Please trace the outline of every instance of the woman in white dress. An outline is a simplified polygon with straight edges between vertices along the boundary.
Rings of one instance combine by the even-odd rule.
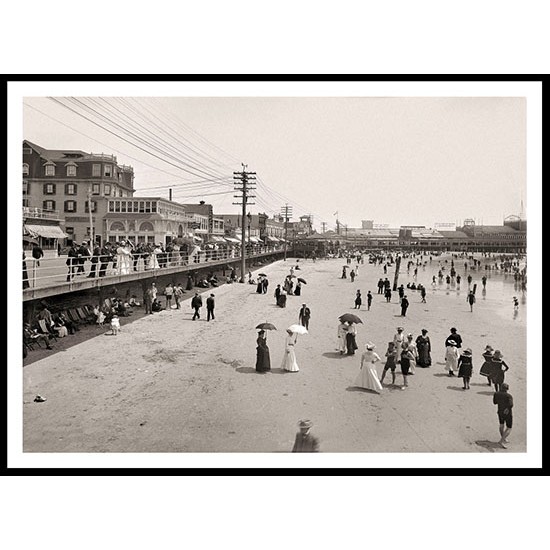
[[[458,369],[458,360],[460,355],[458,351],[457,345],[455,341],[451,339],[447,341],[446,351],[445,356],[445,360],[446,364],[445,368],[448,372],[448,376],[455,376],[454,372]]]
[[[338,327],[337,335],[338,337],[338,350],[342,356],[346,351],[346,335],[348,330],[348,326],[345,322],[341,322]]]
[[[287,335],[285,343],[285,350],[281,367],[286,371],[293,372],[298,372],[299,368],[297,364],[294,348],[297,340],[297,334],[287,329]]]
[[[378,376],[375,366],[375,363],[381,360],[377,353],[374,351],[375,345],[370,342],[365,345],[365,351],[361,357],[361,365],[359,373],[354,383],[354,386],[359,387],[377,392],[381,392],[383,388]]]
[[[405,340],[403,332],[403,327],[397,327],[397,331],[393,339],[397,355],[396,356],[396,363],[400,363],[399,362],[401,358],[401,354],[402,346]]]
[[[132,262],[131,251],[129,246],[125,242],[121,242],[117,249],[116,248],[118,275],[125,275],[130,273],[130,269]]]
[[[162,250],[159,245],[156,245],[153,249],[149,257],[148,269],[159,269],[160,267],[158,260],[158,254],[162,254]]]
[[[411,332],[407,336],[408,345],[408,349],[412,357],[410,360],[409,370],[409,374],[415,374],[415,369],[419,356],[418,351],[416,345],[413,341],[413,336]]]

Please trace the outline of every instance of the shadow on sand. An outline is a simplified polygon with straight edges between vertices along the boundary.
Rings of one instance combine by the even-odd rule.
[[[458,386],[447,386],[447,389],[463,392],[461,391],[468,391],[463,388],[464,387]]]
[[[346,391],[353,392],[358,392],[372,394],[376,395],[380,395],[379,392],[372,390],[364,388],[354,386],[350,386],[346,388]]]
[[[433,376],[436,377],[443,377],[450,378],[447,373],[434,373]]]
[[[234,370],[237,372],[242,373],[249,373],[247,374],[254,373],[263,374],[256,371],[256,369],[252,367],[238,367]]]
[[[495,452],[495,450],[503,450],[503,447],[497,442],[495,442],[487,440],[477,440],[479,441],[475,441],[476,445],[477,445],[484,448],[490,452]]]
[[[478,395],[482,395],[493,396],[495,392],[493,391],[481,391],[477,392]]]
[[[343,354],[338,351],[334,352],[326,352],[322,354],[324,356],[322,357],[333,358],[331,359],[338,358],[342,358],[346,357],[346,354]]]

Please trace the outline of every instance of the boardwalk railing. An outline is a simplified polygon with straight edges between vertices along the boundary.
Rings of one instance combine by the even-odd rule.
[[[65,284],[70,285],[80,280],[96,278],[106,279],[113,277],[129,276],[141,272],[150,272],[156,275],[175,268],[203,268],[215,262],[225,261],[230,262],[240,260],[240,252],[233,249],[207,249],[190,253],[180,251],[157,253],[134,253],[130,255],[115,254],[110,256],[74,257],[62,256],[55,258],[42,258],[38,260],[28,256],[23,262],[22,271],[23,289],[33,289],[55,287]],[[245,257],[251,259],[274,253],[283,251],[283,246],[260,246]]]

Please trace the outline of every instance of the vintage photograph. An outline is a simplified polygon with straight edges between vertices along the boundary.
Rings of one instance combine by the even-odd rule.
[[[528,184],[529,98],[502,84],[501,94],[472,82],[467,93],[438,93],[438,87],[390,84],[386,94],[378,83],[362,82],[362,94],[352,87],[278,82],[271,85],[203,83],[56,83],[20,83],[14,103],[21,117],[20,129],[9,136],[22,164],[19,202],[10,201],[10,233],[21,231],[22,339],[19,344],[23,363],[19,398],[21,455],[36,464],[96,455],[116,456],[117,466],[128,467],[136,455],[169,457],[182,467],[187,464],[301,467],[319,464],[311,455],[306,463],[297,453],[330,455],[333,465],[499,467],[537,447],[540,434],[527,428],[537,415],[528,416],[530,376],[540,380],[540,363],[528,361],[528,318],[532,240],[539,232],[529,227],[532,196]]]

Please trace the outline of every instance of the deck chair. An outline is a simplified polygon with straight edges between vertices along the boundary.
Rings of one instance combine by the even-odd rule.
[[[73,322],[77,324],[82,324],[83,321],[81,319],[76,310],[77,309],[72,308],[71,309],[67,309],[65,313],[66,313],[67,317]]]
[[[49,336],[49,337],[54,339],[54,341],[57,341],[58,337],[57,336],[54,332],[50,332],[48,329],[46,322],[44,319],[38,319],[38,324],[40,328],[40,332]]]
[[[84,307],[80,307],[76,308],[78,314],[83,321],[84,322],[90,324],[94,322],[95,318],[95,316],[91,316],[85,311]]]

